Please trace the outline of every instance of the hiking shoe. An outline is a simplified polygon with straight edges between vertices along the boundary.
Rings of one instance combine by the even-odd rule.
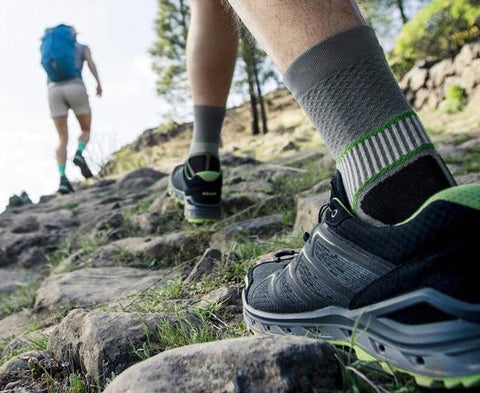
[[[208,155],[199,155],[188,158],[185,163],[175,167],[169,179],[168,189],[168,193],[184,205],[184,214],[187,221],[195,223],[202,223],[220,219],[222,214],[221,199],[222,179],[222,175],[218,158]]]
[[[81,172],[82,175],[87,179],[93,177],[93,175],[88,166],[82,154],[77,152],[74,157],[73,162],[76,165],[80,168]]]
[[[75,191],[67,178],[62,176],[60,179],[60,184],[58,189],[57,192],[63,195],[68,194],[76,192]]]
[[[319,221],[311,234],[306,234],[304,247],[299,251],[282,252],[274,261],[259,264],[248,272],[242,298],[246,325],[254,333],[285,334],[303,335],[322,339],[335,345],[352,347],[361,360],[377,361],[388,369],[408,373],[414,377],[418,385],[437,388],[472,387],[480,384],[480,295],[478,276],[472,271],[478,259],[478,233],[474,231],[480,221],[480,184],[459,185],[439,192],[430,198],[407,220],[394,226],[376,227],[362,221],[352,215],[340,175],[337,171],[332,181],[332,192],[327,204],[321,209]]]

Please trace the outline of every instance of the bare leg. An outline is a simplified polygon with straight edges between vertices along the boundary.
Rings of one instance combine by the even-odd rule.
[[[58,165],[65,164],[67,159],[68,132],[68,120],[66,115],[61,117],[53,118],[53,121],[57,131],[59,138],[59,142],[56,151],[56,157]]]
[[[235,16],[231,9],[217,0],[190,0],[191,14],[190,27],[187,42],[187,69],[190,81],[194,105],[206,105],[218,107],[225,107],[230,88],[238,49],[238,35]]]
[[[91,119],[91,113],[86,113],[88,114],[84,114],[78,115],[76,116],[78,120],[81,129],[81,133],[78,139],[79,142],[83,142],[87,144],[90,139]]]
[[[293,1],[275,0],[228,0],[249,30],[259,42],[275,63],[282,74],[294,60],[308,49],[325,38],[365,23],[356,6],[349,0],[297,0]]]

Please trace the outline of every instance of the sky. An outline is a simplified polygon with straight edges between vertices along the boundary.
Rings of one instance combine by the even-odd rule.
[[[156,39],[154,24],[157,8],[157,0],[0,0],[0,7],[0,189],[0,212],[4,210],[10,196],[26,191],[33,202],[37,203],[40,196],[54,193],[58,187],[59,179],[55,157],[55,153],[58,137],[49,113],[47,97],[46,75],[40,64],[40,40],[45,28],[61,23],[73,25],[78,32],[77,40],[89,46],[101,80],[103,89],[102,98],[95,95],[96,81],[85,63],[83,71],[83,76],[90,98],[92,113],[91,138],[84,155],[92,162],[93,170],[112,153],[132,141],[145,130],[157,126],[163,122],[169,108],[155,93],[155,75],[151,69],[151,58],[148,51]],[[73,113],[69,112],[69,137],[67,175],[71,181],[82,180],[79,169],[71,163],[80,131]]]

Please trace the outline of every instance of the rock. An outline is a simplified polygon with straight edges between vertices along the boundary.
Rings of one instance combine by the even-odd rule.
[[[22,286],[29,285],[34,282],[40,278],[40,274],[27,269],[13,267],[11,268],[0,268],[0,295],[7,293],[11,293]]]
[[[88,268],[67,273],[53,275],[47,278],[37,292],[34,305],[34,311],[52,310],[58,307],[71,307],[97,306],[123,298],[156,285],[160,285],[173,277],[174,273],[173,269],[167,269],[151,271],[125,267],[107,267],[105,268]]]
[[[161,340],[157,332],[158,324],[162,321],[175,326],[179,323],[179,316],[174,314],[156,313],[149,314],[91,311],[76,309],[69,313],[52,333],[48,342],[47,350],[51,353],[56,360],[68,364],[71,369],[81,370],[92,376],[94,380],[100,381],[114,373],[118,375],[125,369],[141,360],[140,355],[146,343],[152,344],[157,343]],[[191,318],[188,323],[193,323]],[[145,352],[142,356],[148,356]]]
[[[310,393],[316,391],[333,391],[341,389],[341,371],[332,346],[313,339],[293,336],[260,336],[225,340],[203,344],[189,345],[164,352],[128,368],[106,387],[103,393],[235,393],[239,392],[258,393]]]
[[[222,254],[219,250],[208,248],[204,253],[198,263],[194,267],[188,276],[185,280],[185,284],[191,284],[199,281],[203,277],[209,275],[213,272],[215,265],[221,262]]]
[[[31,313],[28,311],[21,311],[9,315],[1,319],[0,320],[0,341],[7,338],[16,336],[21,333],[23,329],[27,326],[31,318]]]
[[[319,213],[322,206],[328,199],[330,195],[330,191],[326,191],[318,195],[303,198],[299,198],[297,205],[297,212],[293,232],[299,234],[306,232],[311,232],[312,230],[319,221]]]
[[[223,228],[211,236],[209,247],[223,251],[228,251],[237,237],[242,235],[250,237],[258,237],[260,240],[280,234],[286,230],[286,226],[283,222],[283,216],[277,213],[276,215],[260,217],[240,222],[237,222]]]

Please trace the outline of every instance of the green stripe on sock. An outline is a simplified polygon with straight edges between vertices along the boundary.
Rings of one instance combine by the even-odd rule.
[[[413,111],[408,111],[401,114],[391,119],[391,120],[377,128],[363,135],[358,139],[354,141],[344,148],[344,149],[338,156],[336,162],[340,162],[345,154],[354,149],[359,144],[383,131],[392,125],[398,122],[407,118],[415,115],[416,113],[412,110]]]

